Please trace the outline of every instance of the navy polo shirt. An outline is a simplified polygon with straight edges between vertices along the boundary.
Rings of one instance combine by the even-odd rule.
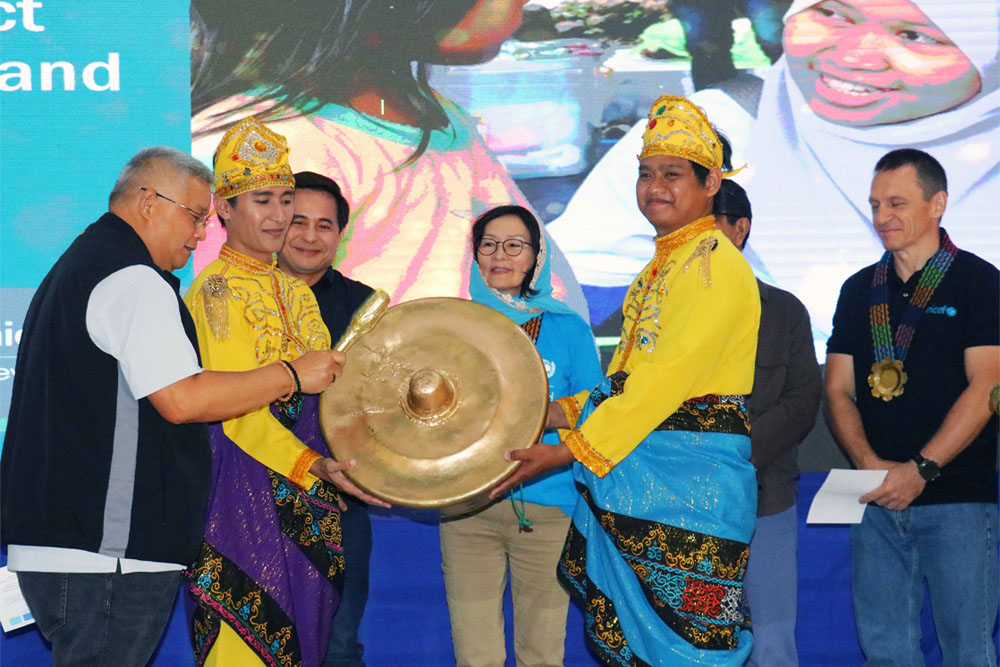
[[[869,314],[871,283],[875,265],[864,268],[846,281],[840,292],[827,352],[853,356],[856,399],[867,440],[879,457],[900,462],[912,459],[939,429],[952,406],[968,385],[964,363],[964,350],[971,347],[1000,345],[1000,273],[997,268],[973,254],[960,250],[940,285],[936,289],[916,329],[903,369],[908,377],[903,394],[887,402],[873,396],[867,380],[875,361]],[[927,485],[913,504],[997,502],[997,418],[995,414],[971,444],[942,469],[941,477]],[[889,317],[894,333],[922,274],[922,269],[903,282],[889,263]]]

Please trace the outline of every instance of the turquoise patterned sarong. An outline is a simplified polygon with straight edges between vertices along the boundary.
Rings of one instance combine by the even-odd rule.
[[[744,396],[708,396],[688,400],[602,479],[579,464],[573,465],[579,496],[558,573],[562,582],[584,609],[586,640],[594,652],[608,665],[742,665],[751,648],[750,620],[742,585],[756,513],[756,477],[750,458],[750,438]],[[621,391],[626,375],[618,372],[595,388],[581,414],[579,427],[603,400]]]

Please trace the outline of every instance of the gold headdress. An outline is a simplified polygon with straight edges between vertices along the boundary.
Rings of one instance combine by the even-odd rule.
[[[643,135],[643,148],[637,158],[641,160],[652,155],[669,155],[685,158],[708,169],[715,167],[722,169],[722,145],[703,110],[686,98],[672,95],[662,95],[653,103],[648,117],[649,121]],[[729,177],[741,170],[723,172],[723,177]]]
[[[288,163],[288,148],[286,138],[272,131],[251,116],[246,118],[228,130],[223,136],[213,158],[216,194],[226,199],[253,190],[275,186],[295,187],[293,172]]]

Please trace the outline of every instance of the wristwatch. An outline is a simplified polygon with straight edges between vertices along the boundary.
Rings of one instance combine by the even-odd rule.
[[[941,472],[940,466],[935,462],[925,458],[922,455],[918,454],[911,459],[916,463],[919,475],[927,482],[931,482],[935,480],[940,476]]]

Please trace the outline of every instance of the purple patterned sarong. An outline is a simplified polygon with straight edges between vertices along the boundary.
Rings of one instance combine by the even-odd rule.
[[[336,487],[320,480],[307,491],[253,459],[226,436],[220,423],[211,426],[213,481],[201,553],[195,565],[186,572],[194,601],[192,625],[196,663],[202,665],[219,633],[220,623],[225,622],[243,638],[265,665],[320,666],[326,651],[332,617],[338,603],[344,564]],[[306,445],[325,456],[330,456],[318,423],[318,396],[306,395],[300,417],[291,431]]]

